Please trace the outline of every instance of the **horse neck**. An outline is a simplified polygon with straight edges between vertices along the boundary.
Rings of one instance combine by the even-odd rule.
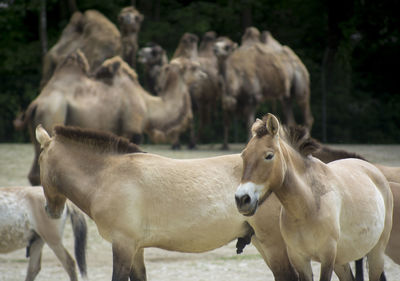
[[[57,187],[59,192],[65,196],[90,216],[91,196],[96,190],[97,183],[96,182],[96,177],[90,175],[99,175],[102,168],[104,167],[107,156],[106,154],[96,153],[90,148],[86,149],[83,145],[77,144],[71,142],[66,145],[62,143],[58,147],[58,153],[54,153],[53,157],[55,165],[52,166],[53,179],[58,182],[53,183]],[[59,159],[63,159],[63,161],[59,161]]]
[[[310,163],[299,154],[291,147],[287,144],[281,141],[282,157],[285,162],[285,174],[283,182],[281,186],[277,188],[274,188],[274,192],[280,201],[285,210],[289,215],[298,219],[300,218],[304,218],[315,212],[318,207],[318,202],[310,186],[310,176],[309,172],[311,163]]]

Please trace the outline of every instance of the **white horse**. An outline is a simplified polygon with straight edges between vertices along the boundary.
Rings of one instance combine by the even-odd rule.
[[[30,258],[25,281],[31,281],[35,279],[41,268],[41,259],[42,249],[45,243],[51,248],[68,274],[71,281],[76,281],[78,280],[75,268],[75,262],[62,243],[62,236],[64,229],[66,219],[70,217],[72,223],[75,241],[75,255],[82,277],[86,279],[86,260],[85,256],[86,246],[87,228],[85,219],[83,214],[78,210],[72,204],[68,203],[64,209],[59,219],[52,219],[45,213],[45,199],[42,188],[37,186],[29,186],[25,187],[6,187],[0,188],[0,253],[9,253],[27,246],[26,256]]]

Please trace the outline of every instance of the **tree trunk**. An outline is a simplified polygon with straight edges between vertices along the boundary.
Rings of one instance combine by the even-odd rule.
[[[242,28],[244,31],[247,27],[252,26],[252,0],[243,0],[241,1],[242,11]]]
[[[47,32],[47,21],[46,4],[46,0],[41,0],[40,3],[40,22],[39,31],[41,44],[42,56],[42,61],[45,55],[46,55],[48,47]]]

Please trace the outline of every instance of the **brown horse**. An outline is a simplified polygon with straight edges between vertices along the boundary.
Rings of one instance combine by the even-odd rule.
[[[0,188],[0,253],[8,253],[22,248],[27,247],[27,257],[29,257],[29,263],[26,277],[26,281],[35,279],[41,268],[41,259],[42,249],[45,243],[51,248],[68,274],[71,281],[78,281],[75,269],[75,262],[62,243],[62,236],[66,220],[69,216],[71,219],[75,240],[75,254],[82,277],[86,279],[86,260],[85,256],[87,229],[86,222],[83,214],[72,205],[69,202],[61,212],[59,219],[52,219],[47,216],[44,209],[45,201],[42,188],[29,186],[30,187],[6,187]]]
[[[240,184],[236,192],[235,197],[239,212],[251,217],[270,194],[274,193],[282,204],[280,220],[280,229],[287,246],[288,254],[291,262],[297,271],[301,280],[309,281],[313,280],[310,260],[321,262],[320,281],[330,281],[334,269],[340,280],[354,280],[348,262],[367,256],[369,264],[369,280],[378,281],[384,270],[384,252],[389,238],[392,225],[393,198],[388,182],[383,174],[372,164],[358,159],[339,160],[326,164],[309,155],[314,143],[304,143],[295,136],[288,135],[280,129],[280,123],[274,115],[269,114],[262,120],[257,120],[252,127],[253,136],[242,153],[243,163],[243,172]]]
[[[156,247],[168,250],[196,253],[208,251],[222,246],[239,237],[246,237],[254,230],[252,241],[272,271],[277,281],[297,280],[297,275],[290,264],[283,239],[279,230],[280,202],[272,196],[261,208],[257,216],[246,218],[238,213],[232,196],[239,182],[242,168],[242,161],[239,154],[201,159],[177,160],[140,152],[139,148],[126,140],[110,134],[75,128],[56,126],[52,139],[40,125],[35,132],[42,149],[40,160],[41,179],[47,202],[47,210],[54,217],[59,216],[67,197],[94,220],[101,236],[112,244],[113,258],[113,280],[127,280],[129,275],[132,280],[146,280],[146,272],[143,257],[144,247]]]

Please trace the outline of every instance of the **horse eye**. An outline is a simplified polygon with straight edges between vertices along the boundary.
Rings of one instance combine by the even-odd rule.
[[[265,160],[272,160],[274,156],[274,154],[272,153],[268,153],[265,158]]]

